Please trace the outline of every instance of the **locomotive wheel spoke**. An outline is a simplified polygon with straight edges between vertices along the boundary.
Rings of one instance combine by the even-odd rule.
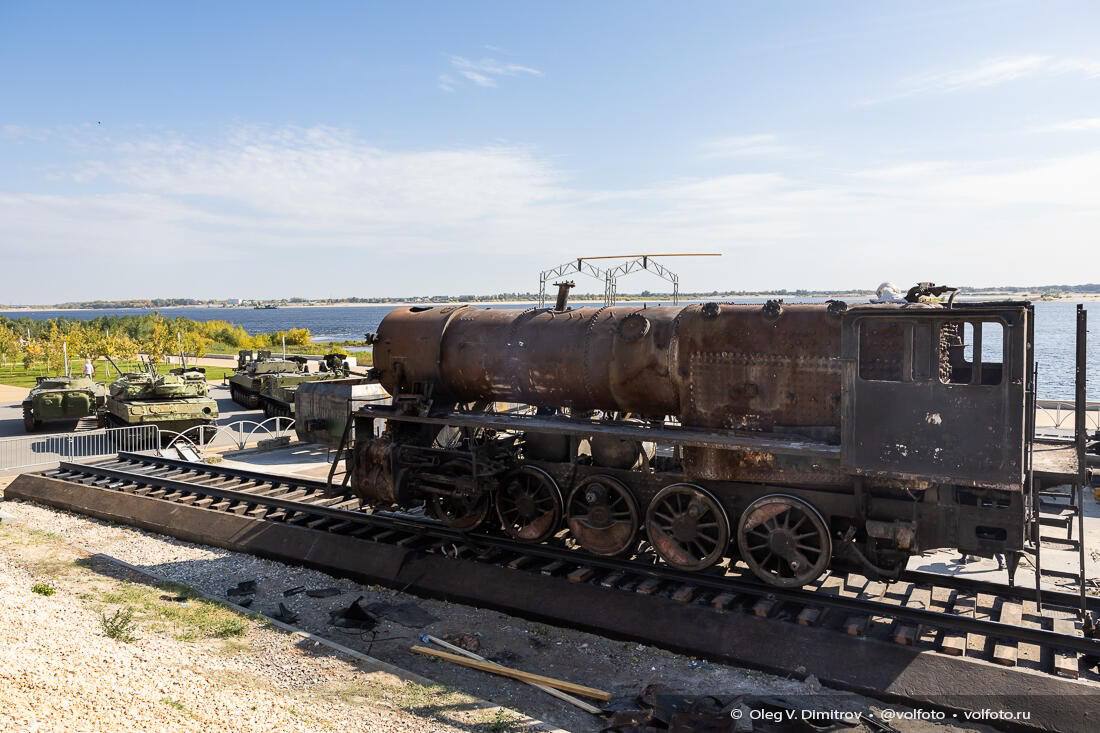
[[[744,511],[738,525],[737,541],[741,556],[752,572],[766,583],[785,588],[799,587],[813,581],[825,571],[832,554],[831,538],[824,520],[812,505],[796,497],[776,494],[762,497],[751,503]],[[808,523],[810,530],[799,533]]]
[[[475,529],[485,521],[491,508],[488,495],[482,491],[471,495],[434,495],[427,501],[427,508],[432,516],[452,528],[467,531]],[[431,473],[448,477],[471,479],[473,474],[472,466],[468,461],[455,459],[433,469]]]
[[[729,525],[721,505],[701,488],[690,484],[673,484],[662,489],[653,499],[647,511],[646,528],[649,541],[659,556],[668,564],[681,570],[696,571],[710,567],[721,560],[729,543]]]
[[[585,550],[601,556],[619,556],[631,554],[636,548],[640,514],[635,500],[628,488],[616,479],[607,476],[593,475],[583,480],[571,491],[567,505],[567,525],[574,540]]]
[[[514,539],[534,543],[543,542],[558,530],[563,512],[561,494],[554,480],[542,470],[532,466],[524,466],[502,478],[500,488],[496,494],[496,506],[503,530]]]

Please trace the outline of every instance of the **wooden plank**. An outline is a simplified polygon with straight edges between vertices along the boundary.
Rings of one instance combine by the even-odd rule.
[[[505,565],[508,569],[517,570],[521,569],[534,562],[535,558],[525,555],[521,555]]]
[[[845,623],[845,629],[847,634],[853,636],[861,636],[865,633],[867,625],[869,621],[868,617],[864,616],[850,616]]]
[[[484,662],[462,656],[417,645],[410,648],[413,652],[446,660],[459,665],[522,681],[544,685],[570,693],[605,702],[609,701],[612,697],[611,693],[594,688],[562,680],[520,670],[489,662]]]
[[[618,571],[614,571],[603,578],[598,584],[605,588],[615,588],[621,583],[625,576],[625,573]]]
[[[763,618],[767,618],[776,604],[776,599],[773,597],[765,597],[758,600],[753,607],[753,613],[756,617]]]
[[[995,644],[992,658],[995,663],[1005,666],[1016,666],[1018,658],[1017,643],[1004,641]],[[1002,604],[999,616],[999,622],[1020,627],[1022,619],[1022,606],[1017,602],[1006,601]]]
[[[581,583],[586,582],[594,576],[595,570],[590,567],[580,567],[568,574],[567,578],[570,583]]]
[[[1045,671],[1043,660],[1043,651],[1040,645],[1027,642],[1019,642],[1017,646],[1018,650],[1017,666],[1023,667],[1039,671]],[[1021,625],[1027,628],[1040,629],[1049,628],[1048,622],[1045,621],[1034,600],[1024,600],[1021,604],[1022,608]]]
[[[814,626],[822,616],[823,608],[815,606],[807,606],[798,614],[797,623],[803,626]]]
[[[1057,676],[1075,679],[1080,678],[1079,659],[1077,653],[1055,650],[1053,662],[1054,670]],[[1077,635],[1078,633],[1075,622],[1068,618],[1057,618],[1053,620],[1054,631],[1061,634],[1070,635]]]
[[[697,587],[690,585],[682,585],[671,596],[672,600],[684,604],[689,603],[694,598]]]
[[[991,620],[995,617],[997,598],[989,594],[980,593],[976,596],[972,617],[981,620]],[[968,656],[984,656],[987,652],[991,643],[989,638],[982,634],[967,633],[967,644]]]
[[[931,589],[911,586],[910,590],[904,602],[905,607],[914,609],[927,610],[931,607]],[[895,629],[894,642],[905,645],[912,645],[922,637],[924,627],[919,624],[902,624]]]
[[[954,630],[945,631],[940,640],[940,652],[953,656],[961,656],[965,654],[968,646],[966,634]],[[963,593],[957,595],[951,609],[951,613],[957,615],[972,616],[975,608],[975,600],[973,595]],[[932,596],[935,597],[935,591]]]
[[[539,572],[545,576],[551,577],[559,573],[562,569],[566,567],[566,563],[559,560],[555,560],[542,567]]]
[[[721,593],[712,598],[710,604],[714,609],[725,612],[736,598],[736,594],[725,592],[726,593]]]

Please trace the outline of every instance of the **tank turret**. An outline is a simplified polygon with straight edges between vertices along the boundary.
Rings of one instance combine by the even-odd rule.
[[[166,442],[177,433],[182,433],[198,426],[209,426],[215,423],[218,416],[217,402],[209,396],[205,373],[201,368],[180,368],[165,374],[158,374],[153,371],[124,373],[110,386],[101,423],[108,427],[121,427],[137,425],[157,425],[162,432],[162,440]],[[201,430],[189,432],[190,439],[205,442],[212,435],[212,431]]]

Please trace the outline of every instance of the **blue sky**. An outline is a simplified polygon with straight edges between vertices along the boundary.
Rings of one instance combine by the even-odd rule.
[[[9,273],[48,268],[49,280],[4,278],[0,304],[146,296],[221,297],[388,295],[535,290],[538,269],[583,255],[646,251],[716,251],[723,258],[676,262],[685,289],[873,287],[883,280],[996,284],[1100,281],[1095,255],[1100,205],[1100,3],[944,3],[489,3],[47,3],[6,1],[0,5],[0,252]],[[624,289],[661,287],[642,274]]]

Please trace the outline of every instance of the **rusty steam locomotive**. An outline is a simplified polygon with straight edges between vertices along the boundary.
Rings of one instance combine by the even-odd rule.
[[[601,556],[645,555],[687,572],[740,561],[766,583],[791,588],[811,582],[835,563],[850,563],[874,573],[893,574],[914,554],[941,547],[984,556],[1017,552],[1025,543],[1030,465],[1033,311],[1027,302],[875,304],[696,304],[679,307],[568,307],[564,288],[555,307],[522,311],[457,305],[401,307],[387,314],[374,337],[374,373],[392,397],[391,404],[366,406],[355,412],[355,440],[350,449],[351,487],[370,506],[425,507],[428,514],[454,528],[502,531],[518,541],[566,542]]]

